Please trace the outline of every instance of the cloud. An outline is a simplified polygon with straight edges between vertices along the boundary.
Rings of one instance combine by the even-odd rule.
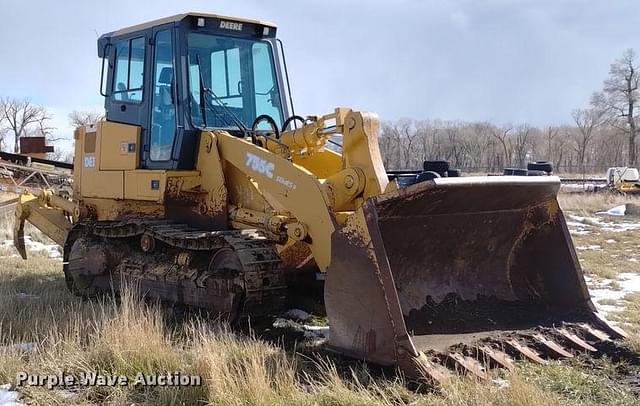
[[[77,106],[103,104],[99,92],[100,63],[97,58],[96,35],[129,25],[193,9],[270,20],[279,25],[278,32],[285,44],[296,110],[300,114],[320,114],[342,105],[378,112],[384,120],[402,117],[523,122],[539,125],[569,122],[571,110],[586,105],[592,92],[600,87],[607,74],[609,65],[625,48],[639,46],[631,27],[640,26],[640,14],[634,1],[531,0],[513,1],[502,0],[468,1],[403,0],[391,3],[379,0],[365,1],[310,0],[303,3],[292,0],[263,2],[251,1],[130,1],[90,2],[75,0],[60,2],[32,2],[5,0],[3,4],[3,23],[0,27],[0,69],[0,95],[29,96],[36,102],[62,109]]]

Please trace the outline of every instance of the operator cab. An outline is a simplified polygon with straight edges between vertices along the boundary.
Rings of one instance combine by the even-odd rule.
[[[280,128],[288,112],[285,88],[281,66],[281,43],[275,38],[276,28],[272,23],[201,13],[189,13],[174,16],[127,28],[100,36],[98,43],[98,54],[103,59],[101,93],[105,98],[106,121],[137,125],[141,130],[140,167],[151,169],[194,169],[199,132],[204,129],[224,129],[235,135],[242,135],[242,127],[251,128],[258,116],[267,115],[272,119],[271,124]],[[257,129],[270,129],[263,121]]]

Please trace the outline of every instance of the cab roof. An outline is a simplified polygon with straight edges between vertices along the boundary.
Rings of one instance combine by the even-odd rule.
[[[103,37],[119,36],[165,24],[174,22],[179,22],[189,17],[195,17],[214,18],[238,22],[249,23],[276,28],[275,24],[267,21],[243,18],[240,17],[228,16],[202,12],[188,12],[186,13],[178,14],[171,16],[123,28],[113,32],[103,35]]]

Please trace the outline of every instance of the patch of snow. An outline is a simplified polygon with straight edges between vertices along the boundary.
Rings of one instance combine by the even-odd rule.
[[[499,390],[501,390],[509,387],[510,386],[510,382],[504,379],[497,378],[492,380],[497,386]]]
[[[617,305],[604,304],[596,303],[596,306],[598,310],[598,312],[604,315],[613,312],[620,310],[620,307]],[[608,322],[612,323],[614,322],[610,321]]]
[[[0,385],[0,406],[20,406],[25,405],[18,400],[20,394],[16,391],[11,391],[11,384]]]
[[[321,341],[328,339],[330,328],[329,326],[314,326],[297,323],[296,321],[286,319],[282,318],[278,318],[273,322],[273,327],[277,328],[290,329],[296,332],[303,333],[306,340],[307,339],[316,341],[320,340]]]
[[[570,214],[568,217],[584,225],[585,222],[596,223],[596,224],[602,221],[601,220],[601,219],[597,217],[586,217],[574,215]]]
[[[621,232],[640,229],[640,223],[623,222],[619,223],[607,222],[603,222],[602,230],[607,231],[617,232]]]
[[[606,240],[605,242],[610,244],[612,243],[616,243],[616,240],[610,239]]]
[[[629,258],[628,261],[631,262],[638,262],[638,259],[636,258]]]
[[[626,213],[626,205],[619,205],[608,210],[600,212],[596,212],[596,214],[604,214],[614,216],[624,216]]]
[[[283,316],[288,318],[291,319],[303,321],[307,321],[311,319],[312,317],[310,314],[302,310],[298,309],[291,309],[286,312],[285,312]]]
[[[303,327],[298,323],[292,320],[282,318],[278,318],[273,322],[272,326],[276,328],[287,329],[292,329],[299,332],[305,331],[301,328]]]
[[[579,227],[577,231],[583,231],[589,226],[583,223],[587,222],[590,225],[598,227],[605,231],[622,232],[632,230],[636,230],[640,229],[640,223],[628,222],[619,222],[607,221],[601,218],[597,217],[585,217],[573,215],[569,214],[568,217],[576,222],[577,222],[581,225],[575,225],[575,227]],[[575,224],[572,220],[567,223]]]
[[[598,251],[602,250],[602,247],[599,245],[589,245],[587,246],[576,246],[576,249],[581,251],[590,250]]]
[[[575,235],[586,235],[590,234],[590,231],[582,229],[580,230],[576,230],[570,229],[570,234]]]
[[[585,280],[589,286],[589,290],[592,300],[599,312],[605,315],[610,312],[620,310],[621,308],[620,304],[612,305],[609,304],[605,305],[598,303],[603,300],[612,300],[618,302],[628,294],[635,292],[640,292],[640,274],[632,273],[620,273],[616,282],[620,285],[620,290],[614,290],[608,285],[613,281],[608,279],[604,280],[599,283],[595,283],[592,278],[585,276]]]
[[[614,310],[618,306],[610,305],[604,305],[600,304],[601,301],[606,300],[612,300],[617,301],[623,298],[627,293],[623,290],[615,291],[609,288],[603,288],[589,289],[590,294],[592,300],[600,312],[606,313],[609,311]]]
[[[33,352],[34,351],[36,347],[36,343],[29,342],[26,342],[22,343],[18,343],[4,346],[0,346],[0,350],[15,350],[27,353]]]
[[[572,227],[569,230],[571,234],[576,235],[586,235],[590,233],[590,225],[582,223],[587,218],[571,215],[568,216],[573,219],[577,221],[567,221],[566,223],[568,227]]]
[[[32,240],[31,236],[26,235],[24,238],[25,246],[28,251],[43,251],[47,253],[48,257],[52,258],[61,259],[62,257],[60,247],[56,244],[46,244],[36,241]],[[14,247],[13,240],[6,240],[0,243],[0,248],[10,248]],[[17,256],[16,254],[11,256]]]
[[[619,274],[619,283],[621,284],[622,288],[627,290],[630,292],[636,292],[640,291],[640,275],[635,273],[623,273]]]
[[[330,327],[328,326],[310,326],[304,325],[305,332],[304,333],[305,338],[312,339],[329,339]]]

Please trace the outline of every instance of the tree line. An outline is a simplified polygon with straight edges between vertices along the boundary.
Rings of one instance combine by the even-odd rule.
[[[537,160],[551,161],[557,172],[601,173],[609,166],[638,166],[637,139],[638,114],[636,106],[640,92],[638,88],[640,81],[636,52],[629,48],[611,65],[608,77],[604,81],[601,89],[593,94],[587,106],[573,111],[567,125],[538,127],[527,124],[499,125],[488,122],[478,122],[406,119],[383,123],[379,141],[386,169],[413,169],[421,167],[423,160],[446,159],[455,167],[471,172],[498,172],[507,167],[525,167],[527,162]],[[52,117],[46,107],[32,103],[29,99],[0,98],[0,150],[7,150],[9,140],[15,152],[19,152],[20,137],[43,136],[51,143],[61,138],[54,138],[54,129],[50,124]],[[97,122],[101,114],[94,112],[73,111],[67,118],[73,128]],[[50,158],[69,160],[71,156],[69,151],[58,151]]]
[[[423,160],[443,159],[449,161],[453,166],[472,172],[500,172],[507,167],[526,167],[527,161],[544,160],[552,162],[557,172],[590,173],[600,173],[612,166],[638,166],[637,132],[638,114],[636,110],[639,93],[638,86],[640,79],[636,54],[633,49],[628,49],[613,63],[601,89],[593,94],[588,106],[574,110],[567,125],[536,127],[525,123],[516,125],[498,125],[488,122],[477,122],[405,119],[383,123],[380,139],[380,145],[385,165],[389,169],[413,169],[421,167]]]

